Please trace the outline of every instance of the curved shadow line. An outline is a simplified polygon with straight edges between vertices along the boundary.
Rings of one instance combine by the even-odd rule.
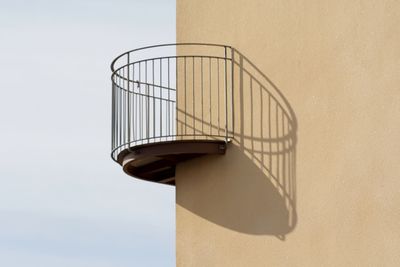
[[[227,167],[236,170],[231,172],[233,177],[226,177],[226,185],[233,186],[239,181],[247,183],[246,188],[232,186],[233,190],[228,197],[232,201],[215,204],[219,207],[202,210],[190,203],[178,203],[183,207],[198,215],[210,221],[231,229],[245,233],[274,235],[281,240],[285,240],[285,235],[294,230],[298,221],[296,206],[297,199],[296,184],[296,167],[297,119],[293,110],[288,101],[274,83],[247,58],[233,47],[232,59],[232,104],[240,105],[232,109],[233,117],[231,133],[234,140],[233,146],[227,152],[239,149],[237,153],[233,153],[236,162],[244,166],[233,166]],[[195,115],[195,111],[190,112],[177,108],[177,124],[195,133],[206,134],[195,128],[195,122],[208,127],[212,131],[222,130],[219,125],[213,124],[211,120],[207,122]],[[254,100],[261,101],[261,113],[257,115],[260,121],[255,122],[253,106]],[[249,210],[254,210],[253,204],[257,206],[264,202],[264,209],[260,208],[257,214],[249,214]],[[231,216],[240,217],[240,223],[226,218]],[[189,118],[193,125],[185,123],[182,116]],[[251,100],[250,105],[244,103],[245,96]],[[224,164],[230,164],[222,159],[220,165],[222,169]],[[239,80],[239,86],[233,86],[235,80]],[[262,132],[259,136],[254,136],[254,131]],[[252,111],[245,114],[245,108]],[[259,100],[255,95],[258,89]],[[264,97],[269,100],[263,103]],[[250,82],[245,84],[244,79]],[[265,195],[260,195],[262,191]],[[235,116],[236,112],[240,113]]]
[[[248,154],[252,161],[262,166],[262,170],[270,180],[275,182],[275,185],[279,193],[287,202],[287,211],[292,214],[287,221],[289,227],[285,233],[280,233],[275,236],[284,240],[286,234],[292,231],[297,224],[298,219],[296,207],[297,198],[296,189],[296,157],[297,129],[298,125],[296,116],[291,106],[286,98],[278,88],[259,68],[240,52],[233,48],[233,49],[239,56],[239,61],[231,60],[239,70],[240,109],[240,122],[239,141],[240,149],[244,152]],[[248,136],[244,135],[244,90],[247,88],[250,90],[251,104],[251,110],[253,107],[253,82],[259,85],[260,89],[268,94],[268,122],[269,138],[264,138],[262,133],[262,138],[254,138],[253,135]],[[276,105],[276,123],[275,128],[279,129],[280,127],[278,120],[279,109],[282,113],[282,120],[285,114],[288,120],[289,131],[286,135],[280,136],[277,131],[277,138],[271,138],[271,128],[274,128],[271,124],[271,98]],[[281,154],[284,162],[285,155],[289,155],[293,154],[293,163],[282,162],[283,168],[287,164],[291,174],[283,174],[279,172],[280,158]],[[270,151],[273,143],[277,146],[277,152],[273,153],[266,151],[264,147],[258,150],[253,147],[253,141],[258,141],[269,146]],[[255,75],[261,76],[272,88],[278,97],[277,98]],[[275,175],[272,166],[273,157],[277,157],[277,163],[278,167]],[[248,75],[249,83],[249,87],[244,86],[244,75]],[[292,189],[287,190],[285,182],[288,178],[288,183],[292,185]],[[246,147],[245,142],[252,141],[252,148]],[[289,140],[290,145],[286,148],[286,143],[281,140]],[[253,73],[249,68],[244,67],[247,63],[253,69]],[[264,127],[263,113],[260,127]],[[252,109],[250,121],[253,123],[253,111]],[[261,159],[257,158],[255,154],[261,154]],[[269,160],[269,167],[264,163]],[[270,158],[265,160],[265,155]],[[261,111],[263,105],[261,99]]]

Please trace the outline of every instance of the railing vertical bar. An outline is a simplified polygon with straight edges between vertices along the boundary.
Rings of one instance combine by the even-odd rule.
[[[167,110],[167,135],[169,136],[171,134],[170,129],[170,119],[171,121],[170,112],[170,104],[171,106],[170,99],[170,90],[168,89],[168,100],[167,105],[168,103]],[[170,87],[170,58],[168,58],[168,87],[169,89]]]
[[[203,97],[204,99],[203,92],[203,81],[204,83],[203,78],[203,57],[201,57],[201,119],[202,123],[201,128],[202,130],[201,134],[204,135],[204,113],[203,115],[204,111],[203,111],[204,109],[204,104]]]
[[[159,88],[160,94],[160,101],[159,99],[160,105],[160,135],[161,136],[164,135],[161,133],[163,133],[162,128],[162,117],[163,119],[162,112],[163,114],[162,109],[162,96],[163,98],[162,89],[163,91],[162,86],[162,58],[160,58],[160,90]],[[160,136],[160,138],[160,142],[161,141],[161,137]]]
[[[153,97],[153,136],[151,137],[155,138],[156,134],[155,133],[155,122],[156,118],[155,105],[156,101],[155,103],[155,88],[154,86],[155,82],[154,63],[154,58],[152,61],[152,81]]]
[[[136,116],[135,118],[136,113],[135,108],[136,110],[136,104],[135,99],[136,101],[135,86],[135,63],[133,63],[132,68],[132,82],[133,80],[132,87],[132,94],[133,100],[132,117],[133,119],[132,124],[133,140],[136,140],[136,130],[135,126],[136,120]]]
[[[186,81],[186,57],[184,57],[184,90],[183,88],[184,96],[184,110],[183,110],[185,118],[184,120],[185,124],[184,126],[185,128],[185,136],[187,133],[187,123],[186,119],[187,115],[186,112],[187,114],[186,105],[186,90],[187,86]]]
[[[210,131],[210,135],[212,135],[212,110],[211,103],[212,89],[211,91],[212,83],[212,76],[211,65],[212,67],[211,61],[211,57],[209,57],[209,105],[210,121],[210,125],[209,123]]]
[[[122,91],[124,80],[122,79],[120,79],[120,99],[119,103],[120,109],[120,145],[123,144],[123,110],[123,89]],[[123,69],[120,70],[120,75],[122,76]]]
[[[118,140],[118,127],[119,129],[118,120],[119,120],[118,113],[118,107],[119,109],[118,102],[118,91],[119,93],[118,86],[118,77],[117,75],[118,71],[116,71],[115,74],[115,84],[116,88],[115,93],[115,124],[116,128],[115,133],[115,137],[116,147],[117,147],[119,143]]]
[[[178,76],[178,67],[179,59],[177,56],[175,59],[175,120],[174,118],[175,124],[174,126],[175,130],[175,134],[179,133],[178,132],[178,128],[177,130],[179,124],[178,123],[178,102],[179,94],[178,96],[179,91],[178,87],[179,83]]]
[[[122,108],[122,141],[125,145],[126,143],[126,110],[125,112],[126,105],[125,98],[126,100],[125,94],[125,90],[121,90],[122,94],[122,100],[121,104]],[[125,87],[125,79],[122,79],[122,89],[126,88]],[[123,67],[122,70],[122,77],[125,77],[125,67]]]
[[[141,83],[142,78],[141,75],[141,62],[139,62],[139,81],[138,85],[139,93],[138,98],[139,96],[139,120],[140,130],[139,128],[140,136],[139,135],[141,141],[142,139],[141,143],[143,143],[143,111],[142,107],[143,97],[141,96],[142,92]]]
[[[228,139],[228,104],[227,87],[227,48],[225,45],[224,50],[224,54],[225,60],[224,58],[225,64],[224,62],[225,72],[225,125],[225,140],[227,143]]]
[[[195,113],[196,115],[195,106],[195,57],[192,57],[192,84],[193,82],[192,92],[193,114],[193,132],[194,138],[196,138],[196,134],[195,119]]]
[[[235,125],[234,114],[234,50],[231,46],[231,110],[231,120],[232,129],[231,127],[232,135],[232,139],[234,136]]]
[[[124,124],[123,126],[124,121],[124,117],[123,102],[124,92],[122,89],[124,84],[122,83],[124,82],[120,77],[119,82],[120,86],[119,91],[120,91],[119,98],[119,124],[120,122],[119,129],[120,133],[119,135],[120,137],[119,144],[120,146],[123,142],[123,130]],[[122,70],[121,68],[120,75],[122,75]],[[123,147],[119,148],[122,149],[122,148]]]
[[[146,91],[146,126],[146,136],[147,142],[148,144],[150,139],[149,126],[149,100],[150,102],[149,95],[149,85],[147,84],[148,82],[148,77],[147,73],[148,69],[147,61],[145,61],[145,73]]]
[[[115,73],[114,83],[115,87],[115,106],[114,110],[115,114],[115,126],[116,128],[114,132],[115,136],[114,138],[115,140],[115,145],[114,150],[118,145],[118,118],[118,98],[118,79],[117,72],[113,72]]]
[[[118,71],[117,83],[118,87],[117,100],[117,123],[118,125],[117,130],[118,130],[117,135],[117,139],[118,147],[121,143],[121,106],[120,102],[121,94],[121,81],[119,78],[119,72],[121,71]]]
[[[130,130],[131,124],[130,122],[131,118],[131,105],[130,100],[131,96],[130,89],[130,53],[127,53],[127,68],[128,66],[127,75],[127,88],[128,92],[127,97],[128,115],[127,120],[128,126],[127,124],[128,130],[128,148],[131,140],[131,128]]]
[[[124,82],[124,89],[125,89],[123,95],[124,93],[124,140],[125,144],[128,144],[128,130],[127,125],[128,127],[127,114],[128,116],[127,111],[128,107],[127,103],[128,97],[128,93],[126,90],[128,81],[126,79]],[[124,76],[125,78],[127,73],[127,69],[125,66],[124,71]],[[126,147],[125,145],[124,147]]]
[[[217,82],[217,92],[218,96],[217,100],[218,112],[218,135],[220,135],[220,61],[221,60],[217,59],[217,71],[218,75]]]
[[[118,87],[119,85],[118,94],[118,123],[119,137],[118,144],[121,144],[122,138],[121,133],[122,135],[121,128],[122,123],[121,114],[121,91],[122,93],[121,86],[121,80],[122,79],[118,78]],[[120,71],[118,71],[118,74],[120,78]]]
[[[115,128],[114,135],[114,150],[118,145],[118,90],[117,81],[117,77],[115,77],[114,80],[114,121]]]
[[[115,132],[114,134],[115,128],[115,124],[114,126],[115,120],[115,116],[114,112],[115,104],[115,98],[114,94],[115,94],[114,90],[115,88],[113,78],[112,76],[112,87],[111,91],[112,95],[111,100],[111,135],[111,151],[113,150],[115,146],[114,140]]]
[[[146,130],[146,134],[147,142],[149,143],[151,138],[150,135],[150,94],[150,90],[149,85],[146,85],[146,119],[146,125],[147,129]]]
[[[113,132],[114,132],[114,146],[113,148],[114,150],[116,146],[117,148],[117,128],[118,130],[117,123],[117,106],[118,108],[117,101],[117,88],[115,81],[116,82],[115,80],[113,81],[114,85],[114,126],[115,128]]]
[[[140,131],[139,127],[140,117],[140,111],[139,107],[140,101],[140,97],[139,92],[140,86],[139,82],[137,82],[136,89],[137,94],[136,95],[136,107],[135,105],[136,113],[135,124],[136,140],[139,140],[140,138]],[[139,73],[137,69],[137,71],[137,76]],[[138,69],[138,66],[137,67]]]

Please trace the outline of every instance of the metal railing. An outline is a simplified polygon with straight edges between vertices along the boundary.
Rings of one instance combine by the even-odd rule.
[[[233,137],[234,120],[233,115],[233,69],[232,58],[235,50],[229,46],[212,44],[190,43],[156,45],[140,48],[126,52],[117,57],[111,64],[112,96],[112,158],[117,161],[118,154],[122,151],[138,145],[160,142],[180,140],[228,140]]]

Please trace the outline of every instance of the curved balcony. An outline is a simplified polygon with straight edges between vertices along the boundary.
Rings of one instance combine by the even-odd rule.
[[[112,74],[112,148],[111,157],[122,166],[124,171],[129,175],[150,181],[174,185],[175,166],[180,162],[200,156],[211,154],[225,154],[226,144],[233,136],[233,69],[232,58],[235,52],[231,47],[223,45],[192,43],[181,43],[150,46],[129,51],[118,56],[111,64]]]

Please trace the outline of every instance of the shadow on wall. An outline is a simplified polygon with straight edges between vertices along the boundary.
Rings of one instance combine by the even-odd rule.
[[[282,240],[294,229],[297,223],[296,200],[296,141],[297,121],[294,113],[288,102],[279,90],[256,66],[240,53],[234,49],[234,84],[233,88],[234,104],[233,142],[229,145],[225,156],[209,156],[184,163],[190,170],[190,165],[194,165],[198,168],[203,166],[208,175],[196,179],[185,173],[184,179],[192,179],[187,183],[177,183],[177,204],[186,209],[218,225],[237,231],[249,234],[262,235],[273,235]],[[220,126],[209,125],[214,129]]]

